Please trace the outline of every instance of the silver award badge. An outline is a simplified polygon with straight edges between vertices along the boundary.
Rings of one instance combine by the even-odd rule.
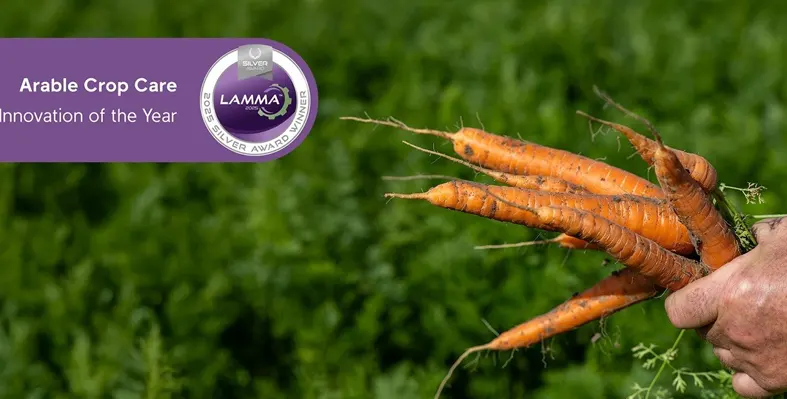
[[[273,50],[271,46],[263,45],[245,45],[238,48],[238,61],[237,65],[238,73],[238,80],[248,79],[253,77],[260,76],[268,80],[273,80]]]

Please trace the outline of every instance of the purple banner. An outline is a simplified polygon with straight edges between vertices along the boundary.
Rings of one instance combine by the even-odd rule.
[[[0,83],[0,162],[260,162],[276,159],[294,150],[309,134],[317,114],[318,94],[313,75],[304,60],[290,48],[269,39],[0,39],[0,53],[3,57]]]

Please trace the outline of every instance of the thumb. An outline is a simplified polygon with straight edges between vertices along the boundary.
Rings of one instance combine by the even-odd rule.
[[[698,328],[711,324],[716,320],[718,313],[719,300],[728,279],[738,272],[744,263],[739,260],[747,255],[742,255],[709,275],[691,283],[667,297],[665,301],[665,308],[670,321],[675,327],[683,329]]]

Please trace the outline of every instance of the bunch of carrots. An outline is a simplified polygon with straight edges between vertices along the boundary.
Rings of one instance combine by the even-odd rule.
[[[377,120],[346,117],[342,119],[398,127],[415,133],[433,135],[449,140],[461,159],[410,145],[425,152],[447,158],[487,175],[503,185],[490,185],[456,179],[436,186],[424,193],[407,194],[389,193],[386,197],[424,200],[436,206],[496,220],[559,233],[557,237],[547,241],[571,249],[586,249],[604,251],[625,267],[549,311],[504,332],[488,343],[467,349],[453,365],[437,391],[437,398],[457,366],[472,353],[487,350],[509,350],[527,347],[656,296],[666,290],[675,291],[719,268],[756,245],[753,236],[740,215],[718,190],[716,170],[704,157],[665,146],[658,132],[649,121],[627,110],[595,87],[595,92],[607,103],[642,122],[652,135],[651,139],[623,125],[599,119],[578,110],[580,115],[613,129],[626,137],[645,162],[654,169],[659,185],[614,166],[569,152],[465,127],[454,133],[409,127],[395,119]]]

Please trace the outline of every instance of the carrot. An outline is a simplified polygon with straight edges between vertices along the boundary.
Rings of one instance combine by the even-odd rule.
[[[675,153],[683,167],[688,170],[692,178],[702,187],[705,192],[712,192],[716,187],[718,180],[716,169],[705,158],[698,155],[666,147]],[[642,158],[649,166],[653,166],[655,159],[655,154],[659,146],[657,142],[648,138],[641,134],[626,126],[597,118],[578,110],[577,114],[581,115],[591,120],[604,125],[610,127],[623,134],[636,149],[639,154]]]
[[[426,153],[440,156],[469,167],[479,172],[487,175],[504,184],[519,188],[539,190],[549,192],[560,192],[582,194],[589,194],[590,192],[581,187],[556,178],[537,176],[514,175],[479,167],[470,163],[435,151],[428,150],[404,141],[402,142]],[[476,246],[475,249],[495,249],[519,247],[555,243],[564,248],[571,249],[577,249],[598,250],[599,248],[591,244],[571,236],[563,234],[551,239],[507,244]],[[432,178],[448,180],[455,180],[455,178],[444,175],[416,175],[412,176],[384,176],[383,180],[411,180],[427,178]]]
[[[388,193],[386,197],[426,200],[432,204],[445,208],[473,214],[496,220],[549,230],[530,209],[545,206],[565,206],[579,209],[597,214],[657,242],[662,247],[680,254],[690,254],[695,251],[687,230],[679,221],[672,211],[662,201],[626,195],[618,196],[605,196],[593,194],[583,194],[552,193],[501,186],[489,186],[474,182],[460,181],[453,181],[438,185],[424,193],[410,194],[402,194]],[[552,229],[581,239],[585,239],[561,229]]]
[[[558,241],[560,246],[569,249],[588,249],[597,250],[601,248],[578,238],[574,237],[562,233],[558,236],[554,240]]]
[[[691,233],[702,262],[714,269],[721,267],[741,254],[739,246],[735,235],[719,211],[715,208],[711,198],[688,173],[681,165],[679,160],[674,152],[661,145],[655,153],[655,172],[675,213]]]
[[[519,175],[497,171],[481,167],[473,164],[439,152],[426,149],[404,141],[403,143],[425,153],[439,156],[465,166],[490,177],[501,183],[511,186],[526,189],[531,189],[550,192],[578,193],[585,194],[590,193],[588,190],[578,185],[570,183],[564,180],[547,176],[541,176]]]
[[[505,332],[487,344],[473,347],[465,351],[452,366],[440,385],[434,398],[438,398],[454,371],[463,360],[473,353],[485,350],[506,350],[530,346],[557,335],[577,328],[592,321],[605,317],[635,304],[654,297],[662,290],[642,275],[631,269],[623,269],[600,281],[585,291],[572,297],[547,313],[540,315]]]
[[[709,273],[707,266],[668,251],[657,243],[601,216],[588,212],[566,207],[540,207],[531,211],[537,215],[539,222],[550,230],[560,231],[599,246],[619,262],[638,271],[652,280],[658,285],[674,291]]]
[[[561,333],[655,295],[659,292],[658,285],[675,291],[695,280],[708,274],[709,270],[703,265],[667,251],[654,242],[596,215],[567,207],[542,207],[531,210],[542,224],[556,230],[561,230],[570,235],[586,240],[603,248],[611,255],[629,268],[619,274],[625,277],[621,280],[613,278],[604,280],[584,293],[548,313],[505,332],[487,344],[467,349],[452,366],[438,390],[437,398],[454,370],[470,354],[485,350],[505,350],[528,346],[555,335]],[[605,297],[597,291],[605,290],[605,284],[610,284],[609,294],[611,298]]]
[[[562,233],[554,240],[558,241],[560,246],[564,248],[571,249],[580,249],[597,250],[601,249],[597,246],[585,241],[578,238],[567,235],[567,234]]]
[[[601,249],[599,247],[577,238],[562,233],[559,235],[550,239],[531,241],[508,244],[486,245],[480,246],[476,246],[475,249],[496,249],[520,247],[536,245],[550,244],[553,243],[567,249],[576,249],[597,250]]]
[[[701,261],[713,269],[719,268],[741,254],[736,236],[719,211],[715,208],[712,198],[688,172],[675,152],[664,145],[659,133],[650,122],[617,104],[612,102],[614,106],[643,122],[654,137],[657,144],[652,156],[657,178],[672,208],[682,223],[690,232]],[[643,147],[636,147],[638,151],[646,152],[650,149]],[[611,102],[608,97],[603,97],[606,101]]]
[[[521,175],[536,175],[554,177],[581,186],[594,193],[601,194],[631,194],[663,199],[663,194],[659,187],[636,175],[608,164],[566,151],[543,146],[485,132],[479,129],[464,127],[454,133],[436,130],[412,128],[392,118],[388,120],[378,120],[349,117],[344,117],[340,119],[391,126],[419,134],[434,135],[451,141],[455,152],[468,161],[486,168],[502,172]]]

